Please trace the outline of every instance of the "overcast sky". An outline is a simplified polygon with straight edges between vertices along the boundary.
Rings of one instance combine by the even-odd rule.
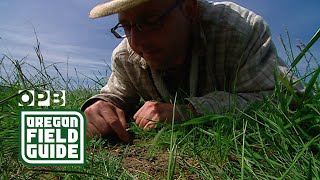
[[[33,49],[36,44],[35,30],[40,43],[45,62],[49,63],[60,63],[59,67],[63,68],[68,60],[68,65],[71,72],[75,68],[80,72],[89,76],[98,71],[103,72],[108,68],[106,63],[110,63],[110,58],[113,48],[119,43],[118,39],[114,38],[109,29],[117,23],[117,15],[93,20],[88,18],[88,14],[94,5],[104,1],[102,0],[0,0],[0,53],[19,60],[26,56],[25,62],[33,63],[37,60]],[[280,34],[285,35],[285,28],[287,28],[291,36],[291,40],[294,46],[300,39],[305,45],[320,27],[320,15],[319,10],[320,4],[320,0],[309,0],[305,1],[291,0],[235,0],[233,1],[254,11],[265,18],[271,29],[273,34],[273,39],[278,49],[280,56],[285,59],[284,52],[280,45],[279,40]],[[319,60],[320,43],[318,41],[316,45],[313,49]],[[295,57],[299,51],[295,48]]]

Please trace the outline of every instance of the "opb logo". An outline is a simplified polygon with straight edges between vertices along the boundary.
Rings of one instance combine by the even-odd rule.
[[[42,90],[19,90],[20,103],[19,101],[18,105],[21,106],[49,106],[53,104],[56,105],[61,106],[65,106],[66,101],[65,100],[65,91],[63,90],[56,91]]]

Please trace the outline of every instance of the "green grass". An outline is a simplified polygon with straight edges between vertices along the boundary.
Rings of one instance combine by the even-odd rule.
[[[115,144],[103,139],[92,139],[87,144],[87,161],[85,166],[53,167],[28,167],[19,161],[18,139],[19,117],[18,99],[17,92],[21,89],[67,89],[67,108],[78,109],[85,100],[98,92],[100,88],[105,82],[97,77],[86,77],[85,80],[74,79],[62,75],[55,65],[46,65],[40,50],[39,42],[37,39],[36,53],[39,59],[39,67],[27,65],[24,60],[17,60],[5,54],[0,62],[0,159],[0,179],[320,179],[320,105],[319,80],[320,68],[307,66],[306,75],[299,75],[296,66],[306,60],[316,60],[309,49],[318,39],[320,35],[319,30],[295,59],[291,49],[291,43],[286,45],[282,37],[283,46],[286,52],[294,74],[298,74],[302,81],[306,83],[306,93],[302,95],[296,94],[292,89],[292,84],[285,82],[283,77],[277,76],[277,85],[273,95],[255,104],[236,114],[226,114],[222,115],[210,114],[179,124],[174,123],[162,125],[151,131],[143,131],[131,122],[130,127],[135,134],[136,139],[133,145]],[[299,103],[295,110],[290,108],[290,104],[294,99]],[[56,75],[47,74],[50,68],[56,70]],[[24,71],[31,68],[37,72],[28,74]],[[5,61],[11,62],[11,66],[4,66]],[[86,83],[92,81],[96,83]]]

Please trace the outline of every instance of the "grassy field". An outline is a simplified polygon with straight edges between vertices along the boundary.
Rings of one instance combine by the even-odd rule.
[[[294,73],[299,75],[301,81],[306,82],[306,93],[298,96],[292,89],[292,85],[283,81],[282,77],[277,76],[277,85],[273,95],[262,102],[256,103],[244,110],[236,114],[226,114],[222,115],[210,114],[179,124],[168,124],[162,125],[151,131],[142,130],[131,123],[130,128],[135,135],[134,145],[127,145],[113,142],[102,139],[93,139],[87,142],[87,158],[85,166],[28,167],[19,161],[19,138],[19,124],[18,89],[67,89],[67,109],[78,109],[85,100],[98,92],[106,80],[95,77],[82,80],[64,77],[54,65],[46,65],[42,55],[38,41],[35,49],[39,59],[39,66],[35,67],[27,64],[22,60],[17,60],[5,54],[0,62],[0,179],[300,179],[320,179],[320,83],[319,79],[320,67],[307,67],[305,75],[300,75],[296,68],[298,63],[312,63],[319,64],[319,57],[315,58],[308,49],[320,38],[319,30],[295,59],[290,48],[290,44],[283,42],[284,48]],[[298,106],[294,109],[289,107],[294,98],[298,101]],[[56,74],[48,74],[48,68],[56,70]],[[28,74],[24,69],[32,69],[36,72]],[[4,66],[5,62],[9,62],[10,66]],[[90,81],[96,83],[86,83]]]

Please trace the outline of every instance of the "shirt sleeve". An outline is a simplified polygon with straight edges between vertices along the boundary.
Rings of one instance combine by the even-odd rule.
[[[121,50],[121,43],[118,48],[116,48],[113,54],[112,59],[112,72],[110,77],[106,85],[101,89],[100,93],[94,96],[89,99],[82,105],[81,109],[84,110],[89,106],[98,100],[102,100],[110,102],[127,113],[129,113],[135,109],[135,105],[138,104],[140,98],[135,88],[130,80],[129,76],[125,68],[125,62],[128,57],[128,54],[123,46]]]

